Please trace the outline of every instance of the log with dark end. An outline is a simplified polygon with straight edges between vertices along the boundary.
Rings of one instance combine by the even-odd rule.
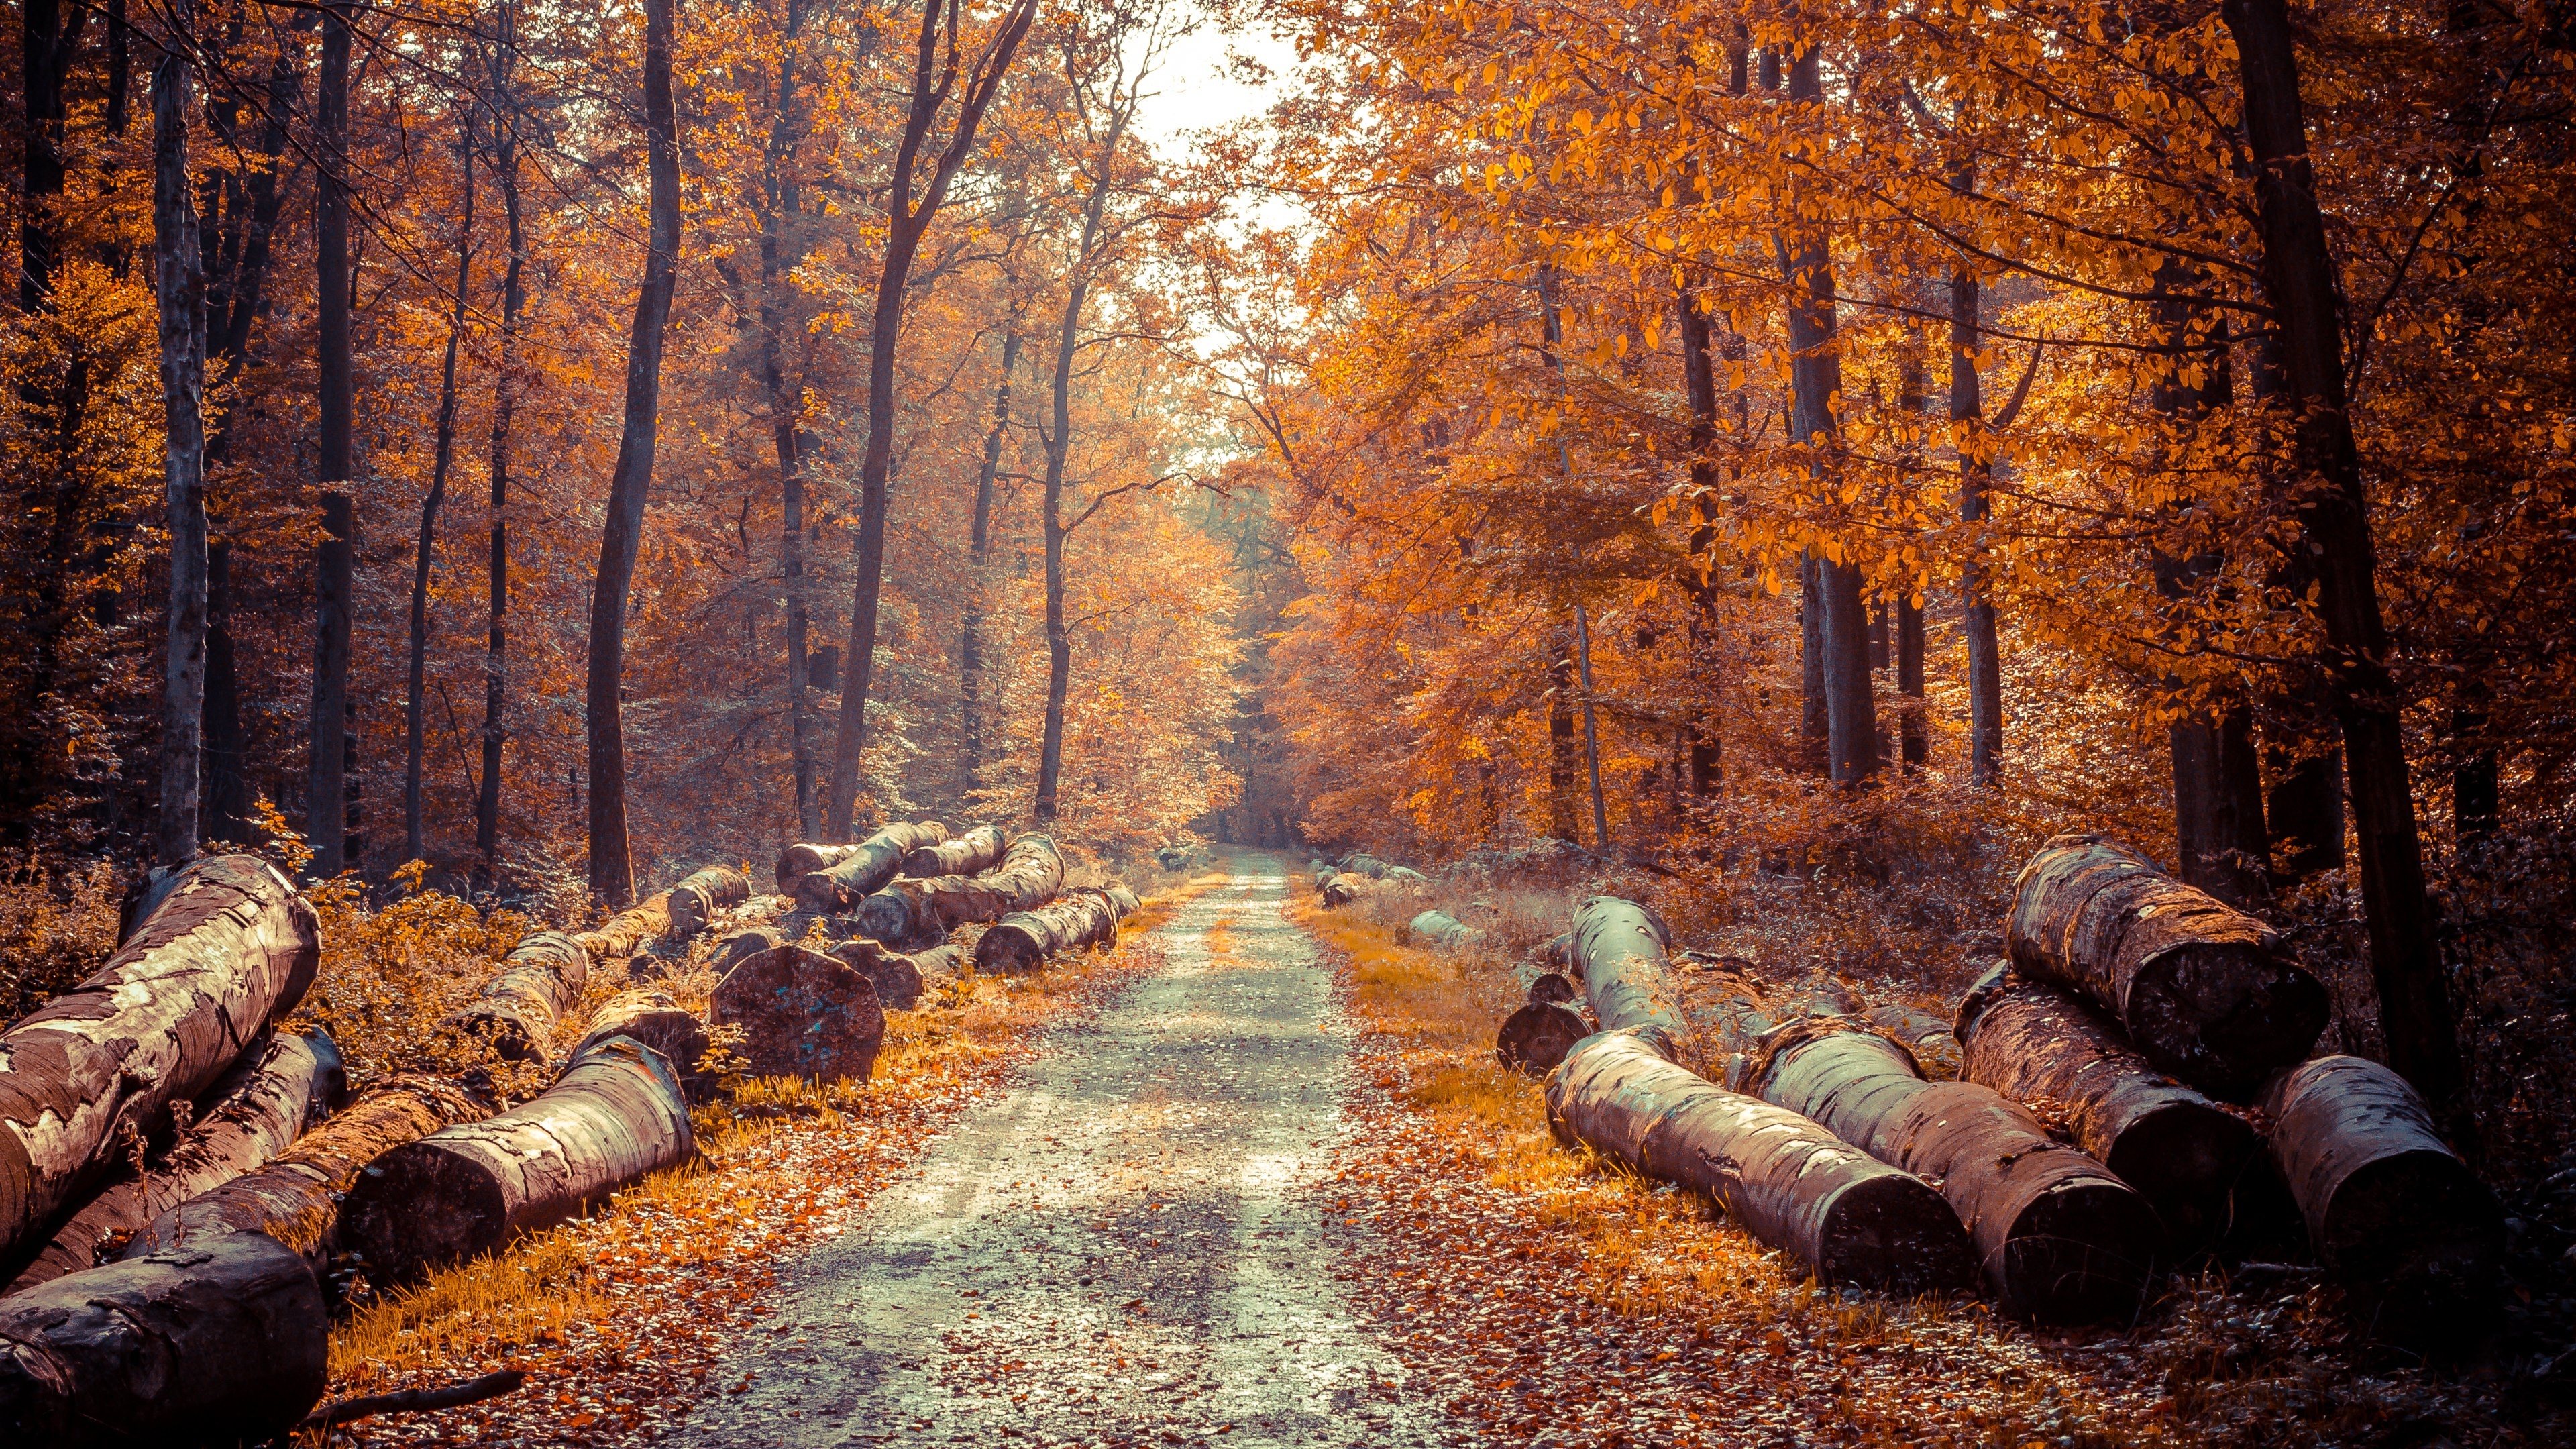
[[[318,1402],[327,1386],[328,1309],[314,1270],[298,1252],[262,1234],[244,1234],[88,1269],[0,1300],[0,1443],[57,1449],[115,1446],[258,1443],[289,1430]]]
[[[2290,958],[2269,926],[2164,873],[2153,862],[2105,836],[2080,834],[2055,837],[2020,871],[2006,939],[2012,963],[2028,975],[2070,988],[2107,1011],[2150,1064],[2222,1100],[2248,1101],[2273,1072],[2304,1059],[2329,1019],[2330,1001],[2323,985]]]
[[[807,876],[829,870],[860,848],[858,844],[829,844],[795,843],[783,850],[775,863],[775,892],[792,897],[797,894],[798,886]]]
[[[661,892],[614,916],[596,930],[574,934],[573,938],[588,954],[593,963],[630,957],[671,932],[670,892]]]
[[[2500,1288],[2505,1236],[2499,1199],[2442,1140],[2423,1098],[2397,1073],[2365,1058],[2337,1055],[2314,1059],[2279,1075],[2262,1103],[2273,1124],[2269,1145],[2305,1221],[2313,1248],[2370,1332],[2394,1342],[2428,1345],[2485,1329]]]
[[[718,865],[697,871],[670,890],[668,908],[673,934],[683,938],[694,936],[711,924],[720,912],[749,900],[751,883],[743,871]]]
[[[1496,1058],[1505,1068],[1540,1079],[1560,1066],[1575,1043],[1591,1033],[1591,1027],[1580,1012],[1570,1006],[1554,1002],[1535,1002],[1522,1006],[1504,1020],[1497,1033]]]
[[[924,985],[924,973],[913,957],[887,948],[884,944],[872,939],[860,938],[837,946],[829,955],[866,975],[873,981],[881,1007],[892,1010],[912,1010],[917,1004]]]
[[[1095,888],[1077,888],[1041,909],[1006,915],[983,934],[976,945],[975,966],[979,973],[994,975],[1020,975],[1040,969],[1049,957],[1088,947],[1115,946],[1118,932],[1117,915],[1103,892]]]
[[[1672,937],[1660,917],[1638,903],[1614,896],[1593,896],[1581,902],[1574,914],[1570,952],[1594,1018],[1605,1032],[1641,1028],[1664,1032],[1667,1052],[1678,1060],[1689,1052],[1692,1035],[1666,954]]]
[[[716,1025],[740,1025],[746,1034],[742,1050],[748,1073],[758,1076],[790,1076],[825,1082],[869,1079],[885,1035],[885,1015],[871,976],[827,955],[789,944],[752,956],[733,968],[711,994],[710,1015]]]
[[[949,931],[963,924],[995,921],[1012,912],[1034,910],[1055,899],[1063,887],[1064,865],[1051,836],[1030,833],[1012,841],[992,868],[978,875],[950,875],[890,882],[861,901],[855,910],[860,934],[903,950],[935,945]]]
[[[440,1022],[440,1031],[487,1040],[497,1055],[510,1061],[537,1061],[545,1058],[556,1024],[572,1009],[588,979],[592,956],[576,937],[544,930],[521,939],[503,959],[496,974],[472,1000]]]
[[[659,1053],[628,1038],[613,1038],[573,1058],[551,1086],[528,1102],[480,1122],[450,1127],[386,1153],[362,1169],[342,1211],[341,1236],[375,1274],[397,1281],[501,1247],[519,1235],[561,1222],[660,1169],[686,1162],[695,1152],[687,1106],[672,1066]]]
[[[695,1076],[710,1039],[708,1028],[702,1018],[664,991],[638,988],[619,994],[601,1007],[572,1056],[578,1057],[616,1037],[628,1037],[660,1053],[685,1082]]]
[[[231,854],[202,859],[180,871],[163,897],[100,971],[0,1034],[0,1256],[24,1246],[108,1167],[124,1123],[153,1140],[166,1136],[174,1103],[200,1098],[259,1041],[269,1021],[293,1009],[312,981],[320,959],[316,914],[275,868],[254,855]]]
[[[2,1292],[15,1293],[97,1265],[102,1246],[133,1235],[166,1211],[269,1161],[312,1125],[340,1108],[349,1087],[340,1056],[329,1036],[319,1033],[280,1036],[227,1077],[196,1121],[139,1176],[115,1181],[70,1217]]]
[[[419,1389],[350,1398],[313,1411],[295,1426],[298,1431],[323,1431],[342,1424],[390,1414],[432,1412],[479,1403],[514,1392],[524,1386],[525,1374],[519,1370],[504,1370],[436,1389]]]
[[[850,910],[894,878],[906,857],[916,850],[946,840],[945,826],[935,821],[894,824],[873,834],[830,867],[804,876],[793,889],[799,906],[819,914]]]
[[[2072,994],[1998,963],[1963,998],[1956,1017],[1959,1038],[1966,1043],[1965,1076],[2018,1102],[2048,1101],[2071,1111],[2076,1143],[2149,1199],[2166,1227],[2168,1245],[2177,1258],[2196,1255],[2213,1244],[2232,1219],[2232,1196],[2261,1145],[2253,1127],[2203,1094],[2156,1070],[2123,1040],[2115,1025]]]
[[[1714,1086],[1665,1056],[1662,1031],[1647,1028],[1597,1034],[1580,1043],[1546,1084],[1548,1118],[1561,1140],[1579,1140],[1637,1171],[1688,1186],[1709,1195],[1762,1244],[1793,1254],[1828,1282],[1860,1284],[1906,1294],[1966,1288],[1976,1280],[1976,1261],[1958,1216],[1932,1185],[1854,1149],[1813,1120],[1771,1104]]]
[[[1535,974],[1527,989],[1526,1000],[1530,1003],[1552,1003],[1573,1004],[1583,1001],[1582,990],[1563,975],[1553,971],[1546,971]]]
[[[994,868],[1003,860],[1006,846],[1005,836],[1000,827],[988,824],[975,827],[954,838],[915,849],[903,859],[899,870],[903,876],[920,878],[957,875],[974,875]]]
[[[1329,909],[1350,904],[1358,898],[1364,878],[1337,872],[1320,884],[1319,893],[1322,904]]]

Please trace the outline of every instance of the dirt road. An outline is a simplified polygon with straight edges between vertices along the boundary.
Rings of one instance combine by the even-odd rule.
[[[1231,859],[1233,881],[1188,903],[1162,929],[1166,965],[1082,1029],[1060,1033],[1006,1096],[972,1113],[925,1158],[917,1182],[890,1190],[790,1273],[767,1334],[722,1373],[735,1386],[692,1415],[680,1441],[707,1446],[951,1443],[1006,1438],[1041,1444],[1428,1445],[1454,1441],[1433,1408],[1412,1402],[1400,1367],[1378,1350],[1349,1309],[1312,1184],[1340,1140],[1349,1055],[1311,939],[1281,913],[1291,879],[1279,858],[1246,852]]]

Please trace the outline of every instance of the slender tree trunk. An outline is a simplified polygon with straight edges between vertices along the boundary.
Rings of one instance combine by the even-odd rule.
[[[1992,462],[1983,433],[1982,407],[1975,352],[1981,329],[1981,286],[1976,275],[1964,261],[1953,268],[1951,278],[1950,415],[1958,441],[1962,522],[1973,526],[1988,520]],[[1984,582],[1981,544],[1973,541],[1962,569],[1963,624],[1968,656],[1970,720],[1971,783],[1986,789],[2000,786],[2003,750],[2002,695],[1996,614]],[[1971,185],[1964,174],[1953,182],[1964,193]]]
[[[526,251],[521,220],[516,115],[508,72],[514,56],[516,6],[505,2],[500,13],[500,31],[492,61],[498,127],[493,167],[503,202],[508,253],[504,274],[489,466],[489,528],[487,562],[487,632],[484,715],[481,733],[481,770],[476,811],[477,885],[488,892],[497,883],[499,810],[506,731],[507,681],[508,550],[507,517],[511,431],[519,386],[517,336],[523,306]]]
[[[1045,440],[1047,467],[1042,500],[1046,622],[1049,662],[1040,765],[1034,810],[1037,821],[1051,822],[1057,817],[1066,705],[1069,693],[1070,643],[1064,616],[1065,571],[1063,554],[1067,533],[1060,513],[1063,479],[1070,448],[1070,397],[1073,359],[1078,345],[1079,321],[1090,283],[1085,269],[1098,236],[1099,214],[1111,173],[1104,154],[1064,310],[1051,382],[1052,429]]]
[[[353,363],[351,347],[348,227],[348,68],[351,39],[348,0],[325,0],[319,100],[320,175],[317,188],[319,473],[323,494],[325,536],[316,550],[314,664],[311,701],[306,835],[313,852],[311,871],[325,880],[349,868],[346,834],[350,724],[347,692],[353,601],[354,510],[349,486],[354,472],[352,449]]]
[[[990,582],[991,525],[999,463],[1010,420],[1011,379],[1022,343],[1016,317],[1005,326],[991,424],[986,436],[974,503],[967,596],[961,624],[961,708],[959,797],[962,803],[979,785],[984,758],[985,712],[988,706],[984,675],[984,614]]]
[[[1576,803],[1577,745],[1572,702],[1576,683],[1571,641],[1564,630],[1556,630],[1550,634],[1549,685],[1549,834],[1568,841],[1579,840]]]
[[[1721,746],[1705,676],[1712,671],[1709,657],[1715,648],[1717,590],[1708,555],[1716,542],[1716,526],[1709,510],[1718,491],[1716,386],[1710,353],[1712,338],[1708,319],[1687,289],[1677,297],[1686,395],[1690,418],[1688,439],[1695,525],[1691,540],[1691,593],[1693,605],[1688,637],[1695,691],[1684,726],[1688,792],[1696,799],[1714,797],[1721,775]]]
[[[105,8],[107,28],[107,71],[104,127],[111,136],[123,137],[130,128],[131,28],[127,19],[127,0],[109,0]]]
[[[469,110],[461,131],[459,157],[463,175],[454,295],[444,356],[431,481],[423,501],[418,532],[410,606],[404,802],[406,861],[425,860],[422,789],[425,742],[424,696],[428,642],[429,587],[434,563],[436,518],[443,503],[453,456],[458,395],[458,357],[469,292],[474,216],[474,128]]]
[[[785,278],[794,268],[797,239],[786,233],[801,217],[801,194],[794,171],[794,153],[804,137],[797,103],[796,46],[806,6],[792,1],[788,7],[773,102],[773,119],[764,155],[761,230],[761,366],[782,500],[782,563],[786,608],[786,680],[790,714],[793,781],[801,839],[820,839],[823,803],[817,798],[810,694],[813,684],[808,652],[809,612],[806,585],[802,385],[788,376],[784,359],[784,335],[789,324]]]
[[[1912,589],[1901,589],[1892,604],[1894,663],[1900,700],[1900,757],[1907,774],[1919,772],[1929,761],[1929,736],[1924,701],[1925,692],[1924,625],[1922,610]],[[1922,455],[1911,431],[1920,427],[1926,407],[1926,370],[1923,337],[1919,325],[1907,322],[1899,360],[1898,408],[1902,426],[1910,431],[1902,454],[1909,483],[1921,469]],[[1919,306],[1921,297],[1910,289],[1904,299],[1909,306]]]
[[[2346,396],[2336,274],[2315,192],[2286,0],[2226,0],[2222,12],[2239,51],[2248,142],[2262,170],[2258,185],[2266,292],[2280,328],[2297,423],[2295,463],[2309,485],[2301,489],[2301,523],[2317,547],[2319,605],[2328,636],[2328,667],[2345,744],[2373,966],[2390,1064],[2425,1094],[2442,1118],[2467,1126],[2460,1099],[2464,1070],[2427,898],[2399,710],[2402,697],[2387,669],[2388,640],[2376,593],[2375,563],[2364,489]]]
[[[231,625],[230,543],[218,542],[209,545],[206,668],[203,710],[201,836],[242,846],[250,841],[236,657]]]
[[[672,92],[671,59],[674,0],[647,0],[643,85],[650,188],[648,250],[629,341],[623,426],[594,582],[586,694],[589,771],[589,881],[594,893],[621,909],[635,900],[626,808],[621,703],[625,621],[657,442],[660,375],[680,244],[677,125]]]
[[[170,585],[159,813],[155,858],[172,868],[193,860],[198,846],[202,731],[207,658],[207,529],[203,479],[204,445],[202,397],[205,354],[204,285],[195,212],[189,192],[187,133],[192,75],[183,51],[165,51],[153,73],[154,147],[155,286],[167,446],[165,458]],[[190,0],[175,0],[172,19],[183,31],[194,21]]]

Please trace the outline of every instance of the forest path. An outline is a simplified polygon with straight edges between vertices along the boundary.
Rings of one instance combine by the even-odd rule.
[[[1001,1098],[971,1112],[923,1159],[917,1179],[887,1191],[785,1275],[768,1330],[725,1365],[720,1382],[749,1386],[699,1407],[678,1437],[697,1446],[931,1444],[1009,1438],[1038,1444],[1421,1445],[1442,1442],[1438,1412],[1403,1392],[1404,1371],[1363,1330],[1331,1268],[1348,1226],[1327,1237],[1317,1181],[1346,1130],[1340,1104],[1349,1084],[1349,1033],[1339,1026],[1313,939],[1284,915],[1290,863],[1248,850],[1226,860],[1231,881],[1186,903],[1160,930],[1165,964],[1084,1026],[1056,1034]]]

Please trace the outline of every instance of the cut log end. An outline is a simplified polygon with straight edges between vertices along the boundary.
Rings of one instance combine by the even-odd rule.
[[[1990,1275],[1998,1290],[1999,1308],[2009,1316],[2044,1325],[2068,1325],[2131,1320],[2139,1313],[2153,1273],[2162,1226],[2144,1198],[2123,1183],[2102,1176],[2067,1179],[2033,1199],[2015,1218],[2004,1243],[2002,1271]]]
[[[1506,1018],[1497,1033],[1496,1058],[1504,1067],[1530,1077],[1543,1078],[1559,1066],[1575,1044],[1591,1033],[1591,1028],[1581,1014],[1569,1006],[1548,1000],[1523,1006]]]
[[[711,995],[710,1015],[718,1025],[742,1025],[745,1033],[743,1052],[749,1071],[756,1075],[792,1076],[820,1081],[869,1080],[885,1035],[884,1013],[872,977],[832,957],[791,945],[760,953],[735,966]]]
[[[2311,973],[2267,950],[2238,942],[2185,945],[2161,955],[2132,979],[2124,1018],[2133,1037],[2150,1063],[2224,1100],[2249,1101],[2273,1072],[2305,1058],[2332,1015],[2329,992]]]
[[[2215,1241],[2228,1224],[2231,1197],[2248,1164],[2261,1150],[2260,1138],[2250,1124],[2213,1104],[2175,1100],[2148,1110],[2123,1129],[2104,1157],[2104,1165],[2147,1198],[2165,1227],[2167,1240],[2179,1252],[2193,1252]]]
[[[1817,1236],[1817,1274],[1828,1282],[1866,1283],[1897,1294],[1963,1291],[1973,1287],[1978,1277],[1974,1252],[1952,1208],[1932,1186],[1909,1174],[1890,1172],[1862,1178],[1837,1193],[1825,1209]]]
[[[411,1278],[429,1266],[457,1261],[507,1239],[509,1206],[500,1181],[482,1164],[446,1151],[431,1138],[400,1146],[362,1169],[342,1217],[342,1234],[373,1273],[391,1279]]]
[[[1545,971],[1536,975],[1530,983],[1527,994],[1527,1002],[1578,1003],[1582,998],[1581,989],[1565,976],[1555,971]]]

